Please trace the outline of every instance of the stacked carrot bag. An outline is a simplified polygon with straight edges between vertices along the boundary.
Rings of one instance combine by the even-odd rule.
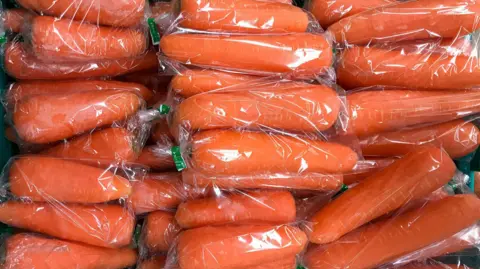
[[[311,244],[302,259],[302,264],[307,268],[468,268],[460,259],[454,260],[443,257],[479,245],[477,210],[480,200],[468,190],[457,187],[471,180],[457,171],[453,160],[469,155],[478,148],[479,130],[475,124],[480,105],[477,76],[479,69],[477,53],[470,43],[469,36],[476,30],[480,13],[480,1],[444,1],[430,0],[400,1],[335,1],[313,0],[306,4],[308,8],[335,38],[339,53],[336,67],[337,83],[347,90],[346,99],[350,117],[349,132],[358,136],[364,159],[362,176],[351,177],[351,188],[311,214],[305,226]]]

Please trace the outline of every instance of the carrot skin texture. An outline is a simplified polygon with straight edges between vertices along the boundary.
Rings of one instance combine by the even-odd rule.
[[[478,128],[474,125],[461,119],[435,125],[417,128],[410,130],[402,130],[394,132],[383,133],[364,138],[359,142],[364,156],[380,156],[385,157],[402,156],[422,145],[430,145],[441,146],[449,155],[453,159],[462,157],[474,151],[478,148],[480,136]]]
[[[326,245],[318,245],[307,252],[304,259],[304,264],[310,269],[326,268],[346,268],[359,269],[374,268],[379,265],[390,262],[404,255],[420,249],[431,244],[448,238],[457,232],[474,224],[480,217],[478,210],[480,201],[475,195],[455,195],[429,204],[419,209],[402,214],[393,218],[367,225],[348,234],[337,241]],[[433,227],[431,223],[437,223]]]
[[[66,142],[61,143],[53,147],[43,151],[40,153],[48,156],[72,159],[83,159],[100,160],[112,163],[119,161],[125,161],[130,162],[135,160],[136,156],[133,143],[134,138],[132,133],[123,128],[109,128],[97,131],[92,133],[88,133],[74,138]]]
[[[143,232],[143,239],[145,246],[149,251],[154,252],[168,251],[181,229],[176,222],[173,213],[166,212],[160,211],[154,211],[156,212],[149,213],[145,221],[146,221]]]
[[[29,269],[33,268],[38,269],[63,268],[90,269],[94,268],[115,269],[122,269],[136,264],[137,256],[135,250],[127,248],[115,249],[104,248],[55,239],[51,239],[31,234],[17,234],[12,236],[6,240],[6,255],[5,262],[2,268],[7,269]]]
[[[232,70],[266,73],[277,73],[294,72],[298,74],[307,75],[322,73],[331,66],[333,59],[331,45],[324,36],[307,33],[292,34],[272,36],[258,35],[225,37],[220,36],[197,34],[174,34],[163,37],[160,43],[161,51],[167,56],[175,60],[193,65],[207,66],[219,68],[226,68]]]
[[[238,90],[200,94],[186,99],[176,108],[172,126],[186,126],[193,131],[198,130],[237,128],[257,129],[263,127],[293,131],[310,132],[317,132],[324,131],[333,126],[338,117],[341,106],[341,100],[334,90],[329,87],[321,85],[312,85],[301,83],[288,83],[269,86],[262,89],[248,90],[247,85],[245,90]],[[175,127],[172,133],[174,137],[178,136]]]
[[[204,175],[191,169],[182,170],[182,181],[186,184],[200,188],[205,188],[213,186],[223,189],[286,189],[305,190],[328,191],[338,190],[342,185],[343,182],[342,175],[336,174],[326,174],[308,173],[300,175],[294,174],[285,174],[249,175],[218,176],[210,175]]]
[[[11,226],[37,232],[67,240],[75,241],[101,247],[116,248],[127,246],[130,242],[132,237],[135,221],[134,216],[121,206],[101,204],[95,205],[76,205],[74,204],[64,205],[60,208],[56,205],[45,203],[24,203],[12,201],[8,201],[0,205],[0,221]]]
[[[263,191],[261,192],[256,192],[236,193],[219,197],[214,197],[187,201],[179,205],[175,215],[175,218],[181,227],[188,229],[211,225],[238,224],[275,224],[290,223],[295,221],[296,213],[295,201],[293,197],[289,192],[285,191],[269,192],[271,191]]]
[[[307,244],[307,236],[298,228],[286,225],[276,226],[271,226],[259,225],[253,226],[247,225],[241,226],[204,227],[189,230],[182,232],[179,236],[177,248],[179,266],[184,269],[229,268],[242,268],[271,262],[295,255],[301,252]],[[251,242],[255,242],[268,247],[268,249],[257,247]],[[205,251],[208,251],[209,255],[204,255]]]
[[[193,138],[191,166],[195,170],[206,174],[229,175],[250,174],[260,172],[277,173],[302,172],[337,173],[350,171],[355,165],[358,159],[357,154],[349,148],[339,144],[303,139],[280,135],[270,135],[265,133],[245,132],[241,133],[227,130],[210,130],[195,134]],[[238,152],[235,158],[226,163],[221,155],[230,151]],[[277,152],[279,143],[286,152]]]
[[[433,147],[428,147],[408,154],[403,158],[359,183],[358,185],[344,193],[315,214],[311,220],[313,228],[309,238],[311,242],[318,244],[330,243],[366,223],[401,207],[410,201],[421,198],[438,189],[445,184],[453,177],[456,170],[455,164],[443,150]]]
[[[25,197],[37,202],[57,202],[80,203],[101,203],[119,199],[130,195],[132,188],[130,182],[126,179],[109,171],[68,160],[34,155],[26,157],[21,157],[15,160],[12,164],[9,171],[9,184],[10,190],[16,197]]]
[[[86,131],[99,127],[112,124],[116,121],[124,120],[136,112],[144,102],[137,95],[130,92],[106,91],[98,91],[96,92],[82,92],[67,94],[62,96],[48,95],[31,96],[20,101],[16,106],[13,116],[13,121],[18,134],[23,140],[31,143],[40,144],[52,142],[71,137]],[[74,103],[66,101],[75,99]]]
[[[173,77],[170,85],[174,92],[184,97],[190,97],[201,93],[223,88],[244,84],[248,84],[250,82],[261,79],[261,77],[241,74],[223,72],[214,70],[203,69],[201,70],[188,70]]]
[[[403,47],[394,50],[374,47],[354,47],[344,51],[341,55],[337,71],[338,84],[347,89],[380,85],[425,89],[452,89],[473,88],[480,83],[480,69],[471,57],[463,55],[445,55],[445,53],[430,53],[406,52]]]
[[[22,44],[18,43],[7,43],[5,51],[5,57],[4,62],[7,73],[13,77],[23,80],[51,80],[87,78],[111,76],[118,76],[138,71],[149,70],[147,69],[158,68],[158,59],[155,51],[152,50],[138,57],[115,60],[93,60],[89,62],[70,62],[50,63],[44,62],[37,58],[31,53],[26,51]]]
[[[480,3],[476,1],[436,0],[429,0],[420,2],[400,2],[395,4],[368,10],[362,13],[342,19],[329,27],[328,31],[334,35],[337,42],[345,42],[351,44],[366,44],[370,42],[385,42],[389,41],[394,42],[399,41],[423,39],[434,37],[449,38],[453,38],[463,33],[463,31],[470,33],[479,28],[478,21],[478,15],[480,11]]]
[[[272,1],[266,1],[262,2],[253,0],[230,1],[222,0],[209,0],[193,1],[183,0],[181,3],[181,11],[184,18],[179,24],[183,27],[199,30],[250,33],[281,33],[306,32],[309,25],[309,21],[308,14],[301,9],[290,4],[279,3]]]
[[[347,96],[347,100],[351,117],[352,132],[359,137],[362,138],[380,133],[400,130],[403,128],[418,125],[436,124],[461,118],[476,113],[480,112],[480,103],[478,102],[480,95],[480,91],[474,90],[434,90],[436,91],[387,88],[383,90],[369,89],[357,91],[352,93]]]
[[[79,21],[83,24],[89,23],[113,26],[130,27],[137,25],[142,21],[144,15],[145,5],[145,1],[140,0],[126,1],[101,1],[93,0],[74,2],[68,0],[44,1],[18,0],[19,4],[28,9],[34,10],[39,13],[61,18]]]

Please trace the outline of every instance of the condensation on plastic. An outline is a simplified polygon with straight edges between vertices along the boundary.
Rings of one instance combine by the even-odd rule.
[[[246,74],[267,76],[268,75],[289,75],[299,78],[311,78],[319,75],[333,81],[335,77],[332,66],[334,62],[334,55],[330,35],[321,33],[292,33],[263,35],[261,34],[247,35],[224,33],[192,33],[173,27],[171,32],[163,36],[160,42],[160,62],[163,69],[170,68],[180,70],[182,65],[187,65],[191,67],[211,68],[226,71]]]
[[[301,134],[311,134],[328,139],[336,135],[346,133],[348,125],[348,114],[345,102],[345,93],[338,86],[319,83],[310,83],[295,81],[272,79],[265,79],[250,82],[239,85],[202,93],[186,98],[175,98],[175,94],[168,94],[171,98],[166,102],[172,105],[173,113],[169,122],[171,133],[179,142],[190,140],[192,135],[200,131],[216,129],[228,129],[262,131],[276,130],[280,132],[285,132]]]
[[[288,33],[323,32],[320,26],[313,16],[306,11],[291,4],[283,3],[276,1],[268,1],[246,0],[237,1],[231,0],[203,0],[197,1],[179,0],[175,0],[173,4],[175,8],[174,12],[179,14],[175,20],[181,30],[191,32],[223,32],[239,34],[265,34]]]
[[[194,134],[191,140],[180,145],[180,152],[185,163],[188,168],[206,175],[226,176],[239,175],[289,173],[295,174],[316,173],[346,173],[353,169],[359,158],[356,152],[351,148],[341,143],[322,140],[316,137],[273,131],[256,132],[227,129],[225,130],[212,130],[204,131]]]
[[[272,268],[293,269],[296,265],[296,255],[300,254],[306,246],[308,241],[306,235],[298,228],[292,225],[283,224],[278,226],[266,225],[250,225],[222,226],[216,227],[208,226],[184,231],[180,233],[176,241],[169,252],[166,268],[170,269],[179,267],[186,269],[195,268],[199,269],[214,268],[223,268],[227,269],[240,268]]]
[[[117,248],[127,246],[131,243],[135,222],[135,216],[128,206],[124,205],[132,190],[132,182],[136,180],[142,180],[145,175],[145,170],[124,165],[112,164],[106,168],[93,165],[95,161],[87,162],[75,159],[64,159],[38,155],[26,155],[12,158],[6,167],[2,176],[3,181],[1,195],[3,202],[0,206],[0,221],[13,227],[40,233],[71,241],[79,242],[100,247]]]
[[[72,62],[50,63],[38,59],[30,50],[26,48],[22,42],[13,41],[8,43],[5,48],[4,65],[5,71],[11,76],[17,79],[24,80],[49,80],[72,79],[103,77],[112,77],[119,76],[139,71],[158,69],[158,59],[155,51],[151,50],[138,57],[120,59],[118,60],[93,60],[89,62]]]
[[[382,6],[364,11],[355,15],[344,18],[329,26],[328,30],[335,38],[337,42],[349,45],[350,44],[362,45],[383,42],[393,42],[422,39],[435,38],[442,38],[449,39],[472,33],[480,27],[479,21],[480,7],[480,2],[473,0],[463,0],[459,1],[455,0],[431,0],[429,1],[400,1],[386,6]],[[378,1],[374,1],[373,5],[376,5]],[[360,5],[365,1],[360,1]]]
[[[19,233],[2,240],[1,244],[3,251],[2,268],[7,269],[30,268],[98,268],[121,269],[131,266],[134,266],[137,260],[137,254],[135,250],[130,248],[122,248],[116,249],[99,247],[70,241],[66,241],[37,234],[29,233]]]
[[[96,0],[78,1],[62,0],[48,1],[16,0],[18,4],[27,9],[37,12],[42,15],[47,15],[70,21],[77,21],[85,25],[90,24],[99,26],[101,25],[119,27],[133,27],[137,26],[143,22],[148,1],[142,0],[101,1]]]
[[[409,43],[379,45],[367,47],[355,46],[345,49],[339,56],[337,70],[337,83],[346,89],[351,89],[378,85],[393,86],[431,90],[446,89],[461,89],[476,88],[480,83],[479,75],[480,69],[478,63],[476,47],[470,43],[469,37],[460,37],[454,40],[427,42],[420,41]]]
[[[451,157],[455,159],[463,157],[473,152],[477,149],[480,142],[480,135],[479,130],[472,122],[473,119],[466,120],[462,119],[452,121],[418,128],[381,133],[366,137],[360,140],[360,144],[363,156],[386,157],[390,157],[401,156],[416,149],[420,146],[427,145],[432,145],[441,146]]]
[[[349,130],[360,138],[362,138],[386,132],[391,132],[403,130],[406,128],[414,128],[443,123],[475,114],[480,112],[480,91],[476,89],[454,90],[426,90],[392,87],[375,86],[347,92],[347,102],[350,114],[349,125]]]

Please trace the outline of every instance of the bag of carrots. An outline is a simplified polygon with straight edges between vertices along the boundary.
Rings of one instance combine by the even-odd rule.
[[[480,2],[476,1],[452,0],[420,0],[416,1],[372,1],[356,1],[359,8],[363,5],[364,11],[341,19],[328,27],[328,31],[334,36],[337,42],[344,44],[365,45],[373,43],[407,41],[432,38],[443,38],[447,39],[470,34],[477,30],[480,26],[478,22],[480,14]],[[330,3],[324,0],[315,0],[315,2],[319,2],[320,10],[322,5],[331,8]],[[352,1],[339,1],[342,2],[354,2]],[[323,11],[319,10],[320,16]]]

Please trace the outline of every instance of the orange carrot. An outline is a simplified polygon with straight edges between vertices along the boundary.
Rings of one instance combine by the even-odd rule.
[[[173,91],[184,97],[189,97],[201,93],[223,88],[244,84],[248,85],[250,82],[261,79],[261,77],[234,73],[230,73],[206,69],[200,69],[198,70],[188,70],[173,77],[170,85]]]
[[[377,159],[373,158],[366,158],[368,159],[358,161],[356,165],[352,171],[347,173],[343,175],[343,183],[346,185],[351,185],[359,182],[367,178],[372,175],[376,172],[385,168],[392,164],[396,159],[394,158],[381,158]]]
[[[274,1],[240,0],[203,0],[195,1],[181,0],[181,10],[183,18],[179,24],[183,27],[199,30],[250,33],[277,33],[306,32],[310,22],[307,13],[300,8],[290,4],[278,3]]]
[[[417,128],[410,130],[402,130],[394,132],[383,133],[365,138],[360,141],[363,154],[367,156],[380,156],[385,157],[396,156],[400,156],[416,149],[421,145],[432,145],[441,146],[449,154],[451,158],[457,158],[462,157],[476,150],[480,142],[480,133],[477,127],[471,123],[461,119],[435,125]]]
[[[145,220],[143,231],[143,240],[146,248],[150,251],[155,252],[168,251],[174,240],[181,229],[176,222],[173,213],[166,212],[160,211],[149,213]]]
[[[337,42],[346,42],[350,44],[366,44],[370,42],[383,42],[390,41],[394,42],[398,41],[422,39],[433,37],[453,38],[465,32],[471,33],[480,27],[478,24],[478,13],[480,10],[480,4],[475,1],[439,0],[425,0],[420,2],[414,1],[400,2],[395,4],[368,10],[359,14],[345,18],[330,26],[327,30],[335,36]]]
[[[11,165],[9,172],[9,184],[10,190],[16,197],[25,197],[35,201],[47,201],[53,203],[59,202],[82,203],[100,203],[118,199],[130,195],[131,191],[131,184],[127,179],[108,171],[76,162],[62,159],[32,155],[15,159]]]
[[[445,240],[459,231],[472,225],[480,219],[480,213],[477,209],[480,205],[480,200],[473,195],[456,195],[432,202],[417,210],[407,212],[396,217],[364,226],[333,243],[312,248],[306,253],[304,263],[309,269],[326,268],[339,268],[360,269],[375,268],[382,264],[394,261],[401,256],[421,249],[433,243]]]
[[[301,175],[293,174],[260,174],[238,175],[224,176],[206,175],[196,172],[192,169],[187,169],[182,172],[183,183],[200,188],[215,187],[222,189],[285,189],[304,190],[327,191],[338,190],[343,184],[342,175],[335,174],[306,173]]]
[[[40,144],[52,142],[71,137],[98,127],[109,125],[117,121],[121,121],[126,119],[137,111],[142,104],[142,100],[137,95],[130,92],[106,90],[104,91],[96,91],[69,93],[62,95],[40,95],[22,99],[16,106],[13,116],[13,121],[19,137],[28,142]]]
[[[145,146],[138,158],[135,162],[139,164],[145,165],[153,170],[161,171],[162,170],[171,170],[175,168],[175,165],[173,160],[171,151],[169,146],[158,144],[157,145]]]
[[[342,55],[337,70],[338,83],[346,89],[369,86],[380,85],[400,86],[412,88],[431,89],[449,89],[470,88],[480,84],[480,69],[476,64],[469,56],[459,55],[448,55],[436,53],[410,52],[406,51],[401,47],[395,50],[382,48],[368,47],[354,47],[346,50]]]
[[[351,125],[355,134],[361,138],[385,132],[397,131],[407,127],[424,124],[434,124],[449,121],[480,112],[480,91],[476,90],[459,90],[429,91],[402,89],[389,89],[381,90],[371,89],[351,93],[347,96],[347,100],[351,117]]]
[[[173,138],[170,132],[170,131],[166,117],[162,119],[159,119],[153,124],[150,136],[150,140],[154,143],[158,145],[159,143],[162,144],[170,144]]]
[[[4,16],[3,20],[5,29],[11,31],[15,33],[20,33],[25,25],[29,25],[31,24],[31,20],[34,16],[34,14],[22,8],[15,8],[11,9],[8,9],[4,10]]]
[[[348,147],[340,144],[326,142],[282,135],[251,132],[239,132],[228,130],[211,130],[198,133],[193,136],[192,155],[192,167],[196,170],[205,174],[232,175],[252,174],[261,172],[274,173],[292,173],[303,172],[338,173],[350,171],[355,165],[358,159],[357,154]]]
[[[115,60],[94,60],[84,63],[79,62],[71,63],[61,62],[63,63],[47,63],[42,61],[35,57],[25,49],[21,43],[8,43],[6,46],[4,63],[6,71],[13,77],[27,80],[38,79],[38,80],[87,78],[107,76],[118,76],[137,71],[147,70],[158,67],[158,59],[155,51],[151,50],[147,53],[138,57]]]
[[[13,128],[9,126],[5,126],[5,134],[4,134],[7,139],[11,142],[17,143],[17,135],[14,129],[15,128]]]
[[[327,0],[312,0],[310,4],[309,10],[317,19],[320,23],[322,27],[327,28],[327,27],[343,18],[351,16],[367,10],[379,7],[388,5],[397,1],[393,0],[333,0],[335,1]]]
[[[337,119],[341,106],[341,100],[334,90],[324,85],[314,85],[306,83],[289,82],[257,88],[251,91],[247,85],[245,90],[237,89],[230,91],[199,94],[186,99],[176,108],[172,125],[181,127],[171,129],[173,136],[178,138],[178,128],[194,130],[201,130],[229,128],[237,128],[258,129],[263,127],[268,128],[302,132],[322,132],[333,126]]]
[[[123,128],[108,128],[102,130],[96,131],[92,133],[88,133],[59,144],[41,152],[41,154],[56,157],[74,159],[82,159],[101,160],[110,163],[117,161],[134,161],[136,156],[133,143],[134,138],[132,133]]]
[[[104,248],[42,237],[37,235],[24,233],[14,235],[8,238],[5,243],[6,254],[2,269],[39,269],[62,268],[89,269],[95,268],[112,269],[122,269],[134,265],[137,259],[137,255],[135,250],[127,248],[115,249]]]
[[[140,23],[144,17],[145,1],[140,0],[122,1],[106,1],[98,2],[95,0],[90,0],[75,2],[68,0],[57,0],[53,2],[42,0],[18,0],[19,4],[28,9],[31,9],[39,13],[58,17],[71,19],[79,21],[83,24],[87,23],[108,25],[113,26],[120,26],[127,27],[134,26]]]
[[[164,173],[162,174],[148,174],[143,181],[134,181],[132,192],[128,199],[129,203],[136,214],[140,214],[158,210],[166,210],[175,208],[183,201],[188,198],[190,193],[187,186],[184,186],[179,173]]]
[[[295,33],[297,34],[275,35],[222,36],[201,34],[174,34],[163,37],[160,43],[161,50],[167,56],[175,60],[192,65],[206,66],[233,70],[266,73],[277,73],[294,72],[304,75],[311,75],[323,72],[332,65],[333,57],[331,46],[325,36],[308,33]]]
[[[298,228],[286,225],[274,226],[256,225],[258,226],[238,226],[204,227],[185,231],[180,234],[177,247],[177,251],[179,264],[182,269],[191,269],[222,268],[226,269],[235,268],[249,268],[257,265],[281,260],[295,255],[301,252],[307,244],[307,239],[305,234]]]
[[[158,255],[154,257],[147,260],[142,261],[138,266],[137,269],[156,269],[165,268],[166,258],[167,257]]]
[[[282,258],[276,261],[271,262],[259,265],[255,265],[248,268],[253,269],[292,269],[296,268],[296,258],[297,257],[294,256],[287,258]]]
[[[68,240],[81,242],[97,246],[115,248],[126,246],[130,243],[132,236],[135,223],[134,216],[121,206],[115,205],[100,204],[96,205],[88,205],[36,203],[25,203],[12,201],[8,201],[0,205],[0,221],[8,225],[49,235],[63,239]]]
[[[153,98],[153,92],[147,88],[140,84],[114,81],[96,80],[87,80],[85,81],[77,80],[66,81],[22,81],[11,84],[6,94],[7,102],[13,104],[22,99],[33,95],[54,94],[61,94],[79,92],[85,91],[106,90],[129,91],[137,94],[147,101]]]
[[[53,17],[43,16],[38,16],[33,20],[32,27],[32,36],[33,50],[38,57],[43,59],[54,60],[112,60],[138,56],[146,50],[147,44],[145,35],[140,31],[133,29],[112,28],[87,24],[66,19],[57,19]]]
[[[411,153],[384,169],[374,174],[340,196],[322,209],[312,218],[313,228],[309,238],[312,243],[323,244],[332,242],[349,232],[374,219],[401,207],[410,201],[421,198],[436,190],[448,182],[454,175],[456,168],[453,162],[444,151],[434,147],[427,147]]]
[[[257,192],[236,193],[219,197],[207,198],[187,201],[179,205],[176,213],[175,218],[180,226],[186,229],[194,228],[211,225],[238,224],[278,224],[289,223],[295,221],[295,215],[296,211],[294,198],[288,191],[261,191]]]

